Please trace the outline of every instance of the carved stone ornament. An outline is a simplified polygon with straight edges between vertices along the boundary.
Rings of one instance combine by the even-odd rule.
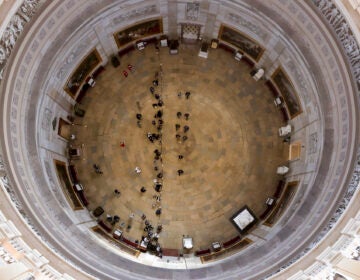
[[[353,32],[350,27],[344,16],[336,5],[330,0],[313,0],[313,2],[317,7],[326,19],[336,33],[338,38],[342,44],[345,52],[352,67],[352,71],[356,80],[358,90],[360,90],[360,49]]]
[[[257,25],[252,22],[249,21],[238,15],[234,14],[230,12],[227,16],[227,18],[228,20],[236,25],[245,27],[245,28],[258,36],[264,40],[265,40],[267,36],[267,32],[266,32]]]
[[[25,0],[21,5],[18,10],[11,19],[8,25],[2,35],[0,42],[0,81],[3,79],[2,75],[6,62],[7,58],[10,56],[11,52],[14,47],[16,41],[20,35],[23,30],[26,23],[30,21],[31,17],[35,14],[37,6],[40,0]]]
[[[113,24],[116,25],[117,25],[126,20],[127,20],[141,16],[142,17],[144,17],[146,15],[150,15],[156,13],[157,9],[157,5],[154,4],[143,7],[140,7],[136,9],[132,10],[117,17],[113,19]]]

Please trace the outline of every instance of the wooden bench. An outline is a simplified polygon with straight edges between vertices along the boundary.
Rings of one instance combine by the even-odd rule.
[[[236,50],[232,47],[231,47],[228,45],[223,43],[219,43],[218,47],[224,50],[233,54],[235,54]]]
[[[275,192],[273,196],[274,198],[278,198],[280,197],[283,190],[285,186],[285,181],[283,180],[279,180],[278,185]]]
[[[155,37],[152,37],[144,39],[141,41],[146,42],[147,45],[152,44],[156,45],[158,42],[157,38]]]
[[[122,237],[121,240],[122,242],[132,247],[137,249],[138,248],[138,244],[130,240],[125,238],[126,237]]]
[[[80,199],[84,206],[88,206],[89,204],[89,203],[85,195],[84,190],[79,190],[81,191],[76,190],[77,192],[77,194],[79,198]]]
[[[165,256],[178,257],[179,255],[179,250],[177,249],[162,248],[162,255]]]
[[[70,176],[71,179],[74,184],[79,183],[79,181],[76,168],[74,165],[69,165],[68,168]]]
[[[279,180],[277,187],[274,193],[273,197],[275,200],[275,201],[280,198],[281,195],[285,186],[285,181],[281,180]],[[267,205],[267,207],[263,213],[259,216],[262,220],[266,218],[271,212],[274,208],[276,204],[275,202],[271,205]]]
[[[267,217],[274,207],[275,205],[275,203],[271,204],[273,205],[267,205],[267,207],[263,213],[258,217],[263,220],[264,219]]]
[[[124,243],[119,240],[115,239],[111,236],[106,233],[103,229],[97,226],[96,226],[91,229],[95,232],[95,233],[99,235],[107,241],[112,245],[116,246],[118,248],[122,251],[131,255],[135,257],[137,257],[140,255],[140,251]]]
[[[96,79],[105,69],[105,67],[101,65],[101,66],[96,69],[91,76],[92,76],[93,79]]]
[[[102,220],[99,220],[98,223],[99,226],[107,232],[110,233],[112,231],[112,227],[107,224]]]
[[[231,246],[242,239],[241,238],[239,235],[223,243],[223,247],[226,248]]]
[[[85,96],[87,92],[90,87],[91,86],[87,83],[85,83],[82,87],[76,99],[77,102],[80,103],[81,103],[82,100]]]
[[[95,80],[105,69],[103,66],[99,66],[86,80],[81,89],[77,97],[76,96],[76,101],[79,103],[81,103],[82,100],[85,96],[87,92],[91,87],[88,82],[89,81],[91,77]]]
[[[280,111],[281,111],[283,117],[284,123],[288,123],[286,122],[290,119],[288,115],[287,111],[285,107],[280,107]]]
[[[276,98],[280,96],[279,92],[278,91],[271,81],[272,80],[267,80],[265,83],[267,87],[268,87],[272,94],[274,98]]]
[[[253,66],[254,68],[255,63],[251,60],[253,59],[251,59],[245,55],[243,55],[240,61],[241,61],[245,62],[248,66],[252,68]]]
[[[121,56],[125,55],[134,50],[135,50],[135,46],[132,44],[118,51],[118,54],[121,59]]]
[[[212,261],[223,258],[236,253],[240,250],[243,249],[253,242],[251,239],[245,238],[234,243],[228,247],[216,252],[200,256],[200,259],[202,263],[204,263]]]
[[[195,256],[201,256],[206,255],[211,253],[211,251],[208,247],[208,249],[199,250],[195,251]]]

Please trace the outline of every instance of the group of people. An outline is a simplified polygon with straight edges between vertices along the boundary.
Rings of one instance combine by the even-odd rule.
[[[150,93],[154,99],[152,106],[155,112],[151,121],[152,126],[146,134],[147,139],[150,143],[155,145],[153,152],[153,164],[154,174],[153,185],[155,193],[153,196],[154,201],[152,205],[156,215],[159,216],[162,214],[161,199],[161,194],[163,187],[163,177],[162,146],[162,136],[164,121],[164,113],[163,109],[164,103],[162,98],[161,85],[159,81],[159,72],[156,72],[152,84],[149,88]],[[142,237],[142,242],[147,243],[147,248],[151,251],[155,251],[157,255],[161,255],[161,248],[158,242],[158,238],[159,234],[162,229],[162,226],[158,226],[156,230],[154,228],[146,218],[145,213],[142,218],[144,221],[144,232],[147,234]],[[189,123],[190,117],[190,113],[177,111],[176,114],[178,120],[175,125],[176,137],[178,144],[184,143],[188,139],[190,128]],[[141,128],[142,126],[143,116],[139,111],[136,115],[137,126]],[[181,161],[184,157],[184,147],[180,145],[180,150],[177,158]],[[189,90],[184,93],[184,99],[189,100],[191,94]],[[176,173],[180,176],[184,174],[184,169],[179,168]],[[140,193],[145,193],[146,189],[143,185],[140,189]],[[178,94],[180,100],[183,95],[180,91]]]
[[[152,205],[155,210],[155,215],[160,216],[162,211],[161,204],[161,196],[163,175],[162,156],[162,131],[164,122],[163,117],[164,113],[162,107],[164,103],[162,99],[159,78],[159,72],[156,72],[153,79],[152,84],[149,88],[150,93],[154,99],[154,103],[152,103],[152,107],[156,110],[151,123],[153,127],[150,132],[147,132],[146,137],[151,143],[156,145],[153,154],[153,158],[154,180],[153,178],[154,189],[156,193],[153,197],[154,201]],[[145,224],[144,229],[145,234],[142,238],[142,243],[146,244],[148,250],[153,252],[160,257],[162,257],[162,253],[160,245],[158,241],[159,234],[162,229],[162,225],[157,226],[156,231],[154,228],[146,218],[145,214],[143,214],[142,218]],[[137,122],[137,126],[141,128],[141,123],[143,116],[138,112],[136,115]],[[147,189],[143,186],[140,190],[141,193],[145,193]]]
[[[184,95],[185,95],[185,99],[189,99],[191,94],[191,92],[190,91],[186,91]],[[178,97],[181,98],[182,96],[182,92],[178,92]]]
[[[186,112],[185,114],[179,111],[175,114],[179,122],[178,121],[175,125],[175,137],[178,143],[178,144],[182,144],[188,140],[188,132],[190,129],[188,122],[190,118],[190,113]],[[186,91],[184,95],[186,100],[190,99],[191,92],[190,91]],[[178,169],[177,172],[178,176],[180,176],[184,174],[184,170],[182,169]],[[178,160],[182,160],[184,157],[182,150],[178,156]],[[181,99],[183,94],[180,91],[178,94],[179,99]],[[186,124],[185,125],[181,125],[181,120],[184,120]],[[182,149],[182,146],[180,146],[180,149]]]
[[[133,65],[129,64],[127,66],[127,70],[123,70],[123,74],[126,79],[128,76],[128,71],[133,72],[135,71],[135,69]]]
[[[142,236],[142,240],[141,244],[146,245],[147,249],[151,251],[157,255],[157,256],[162,257],[162,250],[160,245],[158,241],[159,235],[162,230],[162,226],[160,223],[155,230],[151,224],[150,221],[146,220],[144,221],[145,225],[144,230],[145,234]]]
[[[156,72],[153,79],[152,84],[149,88],[150,93],[154,99],[152,106],[155,110],[155,113],[151,122],[152,126],[151,131],[147,132],[146,136],[148,140],[157,146],[154,150],[153,167],[155,173],[153,182],[154,184],[154,190],[159,194],[153,197],[159,197],[162,190],[163,169],[162,162],[162,131],[164,122],[163,117],[164,113],[162,107],[164,104],[161,94],[161,89],[159,79],[159,72]],[[153,204],[153,208],[155,208],[155,214],[159,216],[161,215],[161,207],[160,203],[161,199],[155,199]],[[137,126],[141,128],[142,124],[143,116],[139,111],[136,115]],[[140,190],[141,193],[145,193],[147,189],[143,186]]]
[[[95,173],[99,174],[103,174],[103,172],[98,164],[93,164],[93,166]]]

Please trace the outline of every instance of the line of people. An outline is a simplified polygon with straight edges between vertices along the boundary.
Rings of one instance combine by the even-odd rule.
[[[176,113],[176,117],[180,121],[175,124],[175,137],[177,141],[178,144],[182,144],[188,140],[188,132],[190,128],[187,122],[189,121],[190,117],[190,113],[186,112],[185,114],[179,111]],[[184,95],[186,100],[190,99],[191,92],[190,91],[186,91]],[[184,174],[184,170],[182,169],[178,169],[177,172],[178,176],[180,176]],[[178,155],[178,159],[181,160],[184,158],[183,151],[180,151],[180,154]],[[186,124],[182,126],[179,122],[181,122],[182,119],[185,120]],[[177,94],[180,100],[182,97],[182,93],[178,91],[178,94]],[[183,150],[181,145],[179,149]]]
[[[161,193],[163,185],[163,176],[162,153],[162,131],[164,123],[163,117],[164,113],[162,107],[164,104],[161,94],[161,90],[159,86],[159,72],[156,72],[152,84],[149,89],[150,93],[154,99],[154,103],[152,103],[152,107],[156,110],[151,123],[153,127],[151,132],[147,132],[146,136],[149,141],[156,146],[153,152],[154,159],[153,157],[154,180],[153,178],[154,189],[156,193],[153,197],[154,201],[151,208],[155,209],[155,215],[160,216],[162,212],[161,203]],[[143,219],[145,224],[144,231],[147,235],[142,236],[142,240],[146,245],[148,250],[151,251],[160,257],[162,257],[162,252],[161,247],[158,241],[159,234],[162,230],[162,225],[159,224],[156,231],[143,214]],[[144,192],[147,190],[143,187],[140,192]],[[137,119],[141,122],[142,117],[139,119],[137,114]]]
[[[152,105],[153,108],[156,109],[155,113],[151,122],[153,126],[150,132],[147,132],[146,136],[149,141],[157,146],[154,150],[153,166],[155,173],[153,181],[154,185],[154,190],[160,194],[155,197],[161,197],[160,193],[162,190],[163,168],[162,163],[162,131],[164,122],[163,117],[164,113],[161,107],[165,104],[162,99],[159,79],[160,73],[156,72],[153,79],[152,84],[149,88],[150,93],[156,101]],[[157,206],[156,207],[155,214],[160,216],[162,211],[160,203],[161,199],[157,199],[153,205]],[[141,128],[141,124],[143,117],[141,113],[136,113],[137,126]],[[141,194],[142,193],[146,192],[146,188],[143,186],[140,190]]]

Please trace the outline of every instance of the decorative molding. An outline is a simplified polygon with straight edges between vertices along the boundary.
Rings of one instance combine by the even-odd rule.
[[[126,13],[120,15],[112,20],[113,25],[117,25],[125,21],[129,21],[131,19],[139,17],[144,17],[150,15],[156,14],[158,13],[156,4],[151,4],[153,5],[150,5],[132,10]]]
[[[40,0],[25,0],[18,10],[14,15],[10,21],[10,22],[3,33],[0,42],[0,82],[3,77],[3,73],[8,57],[9,57],[16,42],[24,28],[24,27],[30,20],[35,13],[39,4]]]
[[[357,153],[356,165],[354,169],[353,175],[350,183],[337,209],[328,223],[322,230],[307,247],[300,253],[298,255],[282,266],[277,270],[262,279],[266,279],[273,275],[274,275],[284,270],[299,260],[303,257],[320,243],[329,231],[335,226],[337,222],[344,212],[355,192],[359,186],[360,182],[360,148]]]
[[[91,39],[87,37],[87,38],[84,39],[84,41],[77,45],[75,49],[70,52],[70,53],[64,60],[65,63],[62,65],[56,75],[56,77],[60,80],[64,79],[65,75],[69,75],[68,73],[73,66],[72,62],[73,63],[75,59],[78,59],[88,48],[90,44],[91,46]]]
[[[59,256],[66,262],[72,266],[76,268],[78,268],[79,267],[75,264],[69,259],[60,251],[55,248],[39,230],[32,220],[27,214],[23,207],[22,203],[19,200],[16,193],[15,193],[14,189],[11,185],[10,181],[6,173],[3,175],[1,175],[0,180],[4,188],[8,194],[10,198],[10,203],[13,203],[19,213],[23,219],[24,221],[39,238],[43,242],[44,242],[49,249],[55,254]],[[3,162],[2,160],[2,156],[0,153],[0,164],[2,164],[2,167],[5,167]],[[25,189],[28,186],[24,185]],[[51,210],[51,207],[49,207],[49,210]]]
[[[342,45],[352,69],[352,72],[355,78],[358,92],[360,90],[360,49],[353,32],[350,27],[350,26],[338,7],[330,0],[311,0],[331,26]],[[266,278],[276,274],[290,266],[303,257],[316,246],[335,225],[344,212],[360,183],[360,150],[358,150],[357,155],[356,165],[354,169],[351,181],[337,209],[328,223],[323,229],[315,238],[308,247],[291,260],[269,275]]]
[[[199,16],[200,10],[200,3],[194,2],[196,3],[188,2],[186,4],[186,19],[192,21],[197,21]]]
[[[263,40],[265,40],[267,37],[267,32],[266,32],[257,25],[252,22],[251,22],[236,14],[229,12],[226,17],[227,18],[229,22],[233,23],[234,25],[241,26],[245,27],[245,28],[258,36]]]
[[[345,17],[341,12],[339,8],[334,4],[332,0],[312,0],[315,5],[316,6],[333,29],[342,45],[346,55],[352,68],[352,72],[354,76],[356,81],[357,88],[360,92],[360,49],[353,31],[352,31],[350,26]]]
[[[308,104],[311,101],[308,92],[309,92],[306,80],[302,74],[294,61],[291,60],[286,63],[287,69],[291,71],[291,73],[295,76],[296,84],[299,88],[299,91],[302,95],[304,102],[304,104]],[[300,100],[299,103],[301,103]]]
[[[310,134],[309,140],[309,144],[308,153],[310,155],[316,153],[316,152],[318,148],[318,141],[319,135],[318,137],[318,132],[313,132],[315,133]]]
[[[42,121],[41,124],[42,129],[44,129],[46,131],[50,131],[52,119],[52,111],[50,109],[46,108],[45,109],[43,115]]]
[[[5,166],[2,155],[0,153],[0,172],[2,172],[6,171],[5,168]]]

